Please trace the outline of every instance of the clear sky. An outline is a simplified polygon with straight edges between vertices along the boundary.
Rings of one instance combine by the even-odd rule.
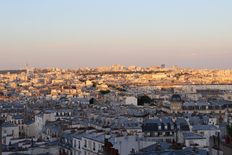
[[[35,67],[51,67],[74,68],[89,66],[100,66],[116,64],[129,65],[149,66],[162,64],[204,68],[228,68],[232,69],[232,0],[0,0],[0,69],[14,69],[24,67],[26,63]]]

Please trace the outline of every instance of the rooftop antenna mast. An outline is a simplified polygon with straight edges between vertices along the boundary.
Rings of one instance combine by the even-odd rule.
[[[28,70],[29,68],[29,64],[27,62],[25,65],[25,69]]]

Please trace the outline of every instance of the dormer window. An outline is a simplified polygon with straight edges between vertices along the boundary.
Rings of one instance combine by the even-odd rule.
[[[168,128],[168,126],[166,124],[164,128],[165,128],[166,131]]]

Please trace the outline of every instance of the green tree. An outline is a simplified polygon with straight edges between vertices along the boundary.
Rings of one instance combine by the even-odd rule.
[[[138,105],[144,105],[146,103],[150,104],[152,101],[152,100],[149,96],[145,95],[138,97]]]
[[[227,130],[228,136],[232,138],[232,124],[230,124],[227,126]]]
[[[100,93],[104,95],[110,93],[110,90],[100,90]]]

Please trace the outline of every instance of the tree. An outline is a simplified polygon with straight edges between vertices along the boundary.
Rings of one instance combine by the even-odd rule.
[[[149,96],[145,95],[138,97],[138,105],[144,105],[146,103],[150,104],[152,101],[152,100]]]
[[[227,126],[227,132],[229,137],[232,138],[232,124],[231,124]]]
[[[91,98],[89,101],[89,104],[95,104],[96,103],[96,99],[95,98]]]
[[[100,90],[100,93],[104,95],[110,93],[110,90]]]
[[[97,87],[97,83],[95,82],[94,81],[92,87],[96,88]]]

